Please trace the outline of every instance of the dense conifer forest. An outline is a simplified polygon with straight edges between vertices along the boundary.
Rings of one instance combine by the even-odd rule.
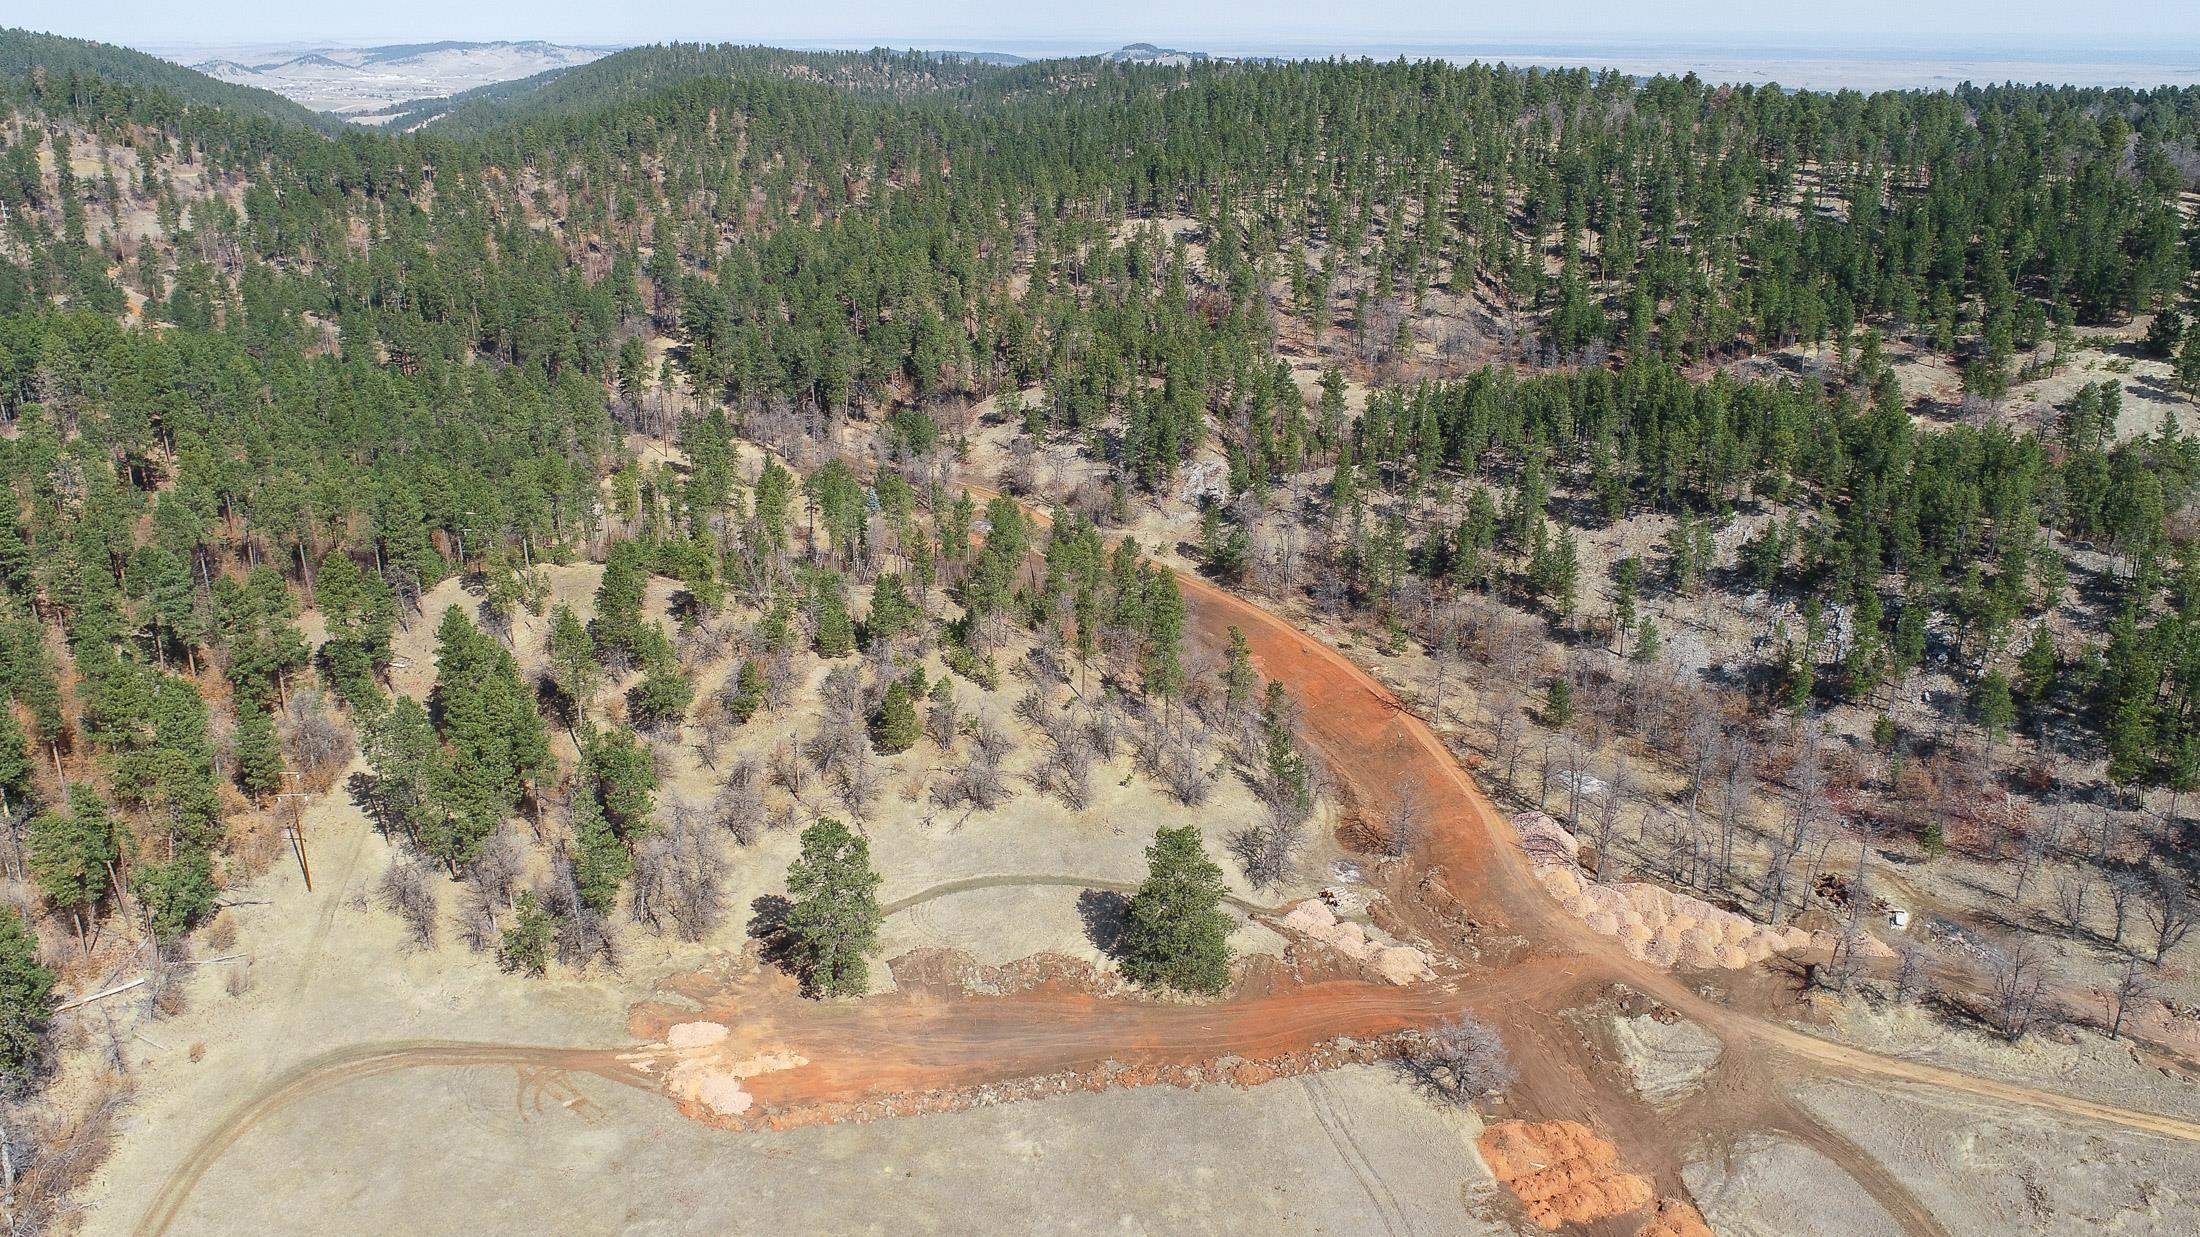
[[[1442,665],[1548,662],[1492,727],[1565,726],[1577,704],[1669,751],[1691,822],[1752,772],[1745,753],[1597,693],[1660,665],[1661,613],[1767,594],[1790,616],[1754,649],[1717,650],[1719,705],[1768,728],[1837,722],[1896,763],[1847,787],[1913,801],[1920,771],[2047,806],[2097,768],[2111,808],[2153,803],[2141,873],[2175,899],[2193,876],[2179,796],[2200,787],[2200,555],[2193,551],[2200,343],[2188,291],[2199,253],[2200,91],[1997,86],[1863,95],[1401,61],[1154,67],[1059,59],[1005,69],[926,57],[680,45],[639,49],[441,107],[414,131],[337,130],[298,109],[115,49],[8,31],[0,43],[0,810],[40,928],[86,939],[104,918],[180,942],[248,866],[236,839],[301,773],[328,783],[359,750],[424,863],[473,871],[503,821],[550,811],[570,827],[573,901],[502,912],[515,970],[542,970],[553,921],[616,908],[655,824],[645,733],[696,709],[674,641],[733,604],[764,614],[760,645],[840,656],[921,628],[976,682],[1007,628],[1115,651],[1122,689],[1166,701],[1185,692],[1174,584],[1096,532],[1193,495],[1203,571],[1431,654]],[[2085,381],[2043,423],[2006,415],[2010,393],[2091,347],[2167,366],[2159,422],[2134,429],[2118,382]],[[544,610],[528,571],[587,559],[607,564],[593,624],[559,614],[547,682],[529,681],[495,630],[495,615]],[[1042,531],[947,484],[969,462],[1077,467],[1060,491],[1010,477],[1060,517]],[[880,673],[859,715],[885,753],[919,742],[927,683]],[[34,1074],[47,979],[17,967],[0,1045],[0,1066]],[[437,624],[433,698],[393,691],[392,631]],[[420,599],[455,574],[486,591],[490,630]],[[581,708],[603,667],[644,673],[616,720]],[[1964,814],[1938,805],[1886,816],[1936,848]],[[1961,697],[1935,713],[1899,708],[1924,674],[1949,675]],[[766,695],[762,661],[743,667],[725,705],[739,725]],[[676,632],[640,618],[649,579],[677,582]],[[1682,864],[1690,881],[1735,882],[1731,840]],[[1956,374],[1958,398],[1906,391],[1900,365]],[[742,476],[737,437],[793,463]],[[0,955],[30,954],[13,916],[0,914]],[[848,581],[874,586],[860,623],[844,599]],[[576,767],[552,758],[553,732],[574,736]]]

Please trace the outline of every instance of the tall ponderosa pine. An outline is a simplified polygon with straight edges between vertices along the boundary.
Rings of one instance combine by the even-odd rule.
[[[470,862],[479,846],[514,810],[529,779],[548,766],[550,756],[545,726],[510,651],[478,629],[455,605],[446,610],[437,632],[435,705],[440,736],[448,757],[437,762],[437,800],[447,810],[429,822],[422,841],[429,854],[456,868]]]
[[[1226,941],[1234,925],[1221,905],[1225,889],[1221,869],[1205,854],[1197,825],[1160,829],[1146,852],[1150,873],[1129,902],[1119,946],[1122,969],[1136,983],[1204,994],[1220,993],[1228,985],[1231,952]]]
[[[876,895],[882,877],[871,867],[867,841],[833,818],[821,818],[801,835],[801,856],[789,867],[788,886],[791,903],[784,921],[790,957],[813,993],[830,996],[860,995],[868,990],[868,965],[864,955],[874,947],[883,918]]]

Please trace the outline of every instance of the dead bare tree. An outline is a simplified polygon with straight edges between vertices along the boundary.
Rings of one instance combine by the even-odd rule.
[[[2181,879],[2168,870],[2157,870],[2150,884],[2152,896],[2146,906],[2146,918],[2154,940],[2152,960],[2158,966],[2190,935],[2200,918],[2200,908]]]
[[[353,741],[349,730],[331,715],[318,691],[300,690],[291,695],[285,713],[285,745],[308,777],[317,779],[329,769],[339,766],[351,757]]]
[[[1897,948],[1897,966],[1893,979],[1897,998],[1907,1003],[1915,1004],[1929,993],[1931,984],[1925,952],[1918,947],[1904,945]]]
[[[2142,968],[2140,960],[2127,956],[2119,973],[2118,982],[2111,995],[2112,1007],[2112,1019],[2108,1032],[2111,1039],[2120,1038],[2121,1027],[2133,1003],[2145,999],[2155,991],[2155,982]]]
[[[501,827],[485,839],[464,874],[468,884],[479,892],[490,906],[509,906],[516,895],[518,883],[523,873],[525,860],[519,843],[509,827]]]
[[[1092,796],[1091,775],[1095,759],[1083,732],[1072,718],[1057,714],[1049,736],[1052,745],[1049,757],[1037,772],[1035,780],[1042,788],[1060,798],[1067,807],[1080,811],[1089,806]]]
[[[599,957],[609,966],[616,966],[615,943],[606,917],[581,901],[570,862],[561,857],[548,881],[537,889],[537,895],[544,910],[550,914],[555,924],[553,944],[556,960],[579,969]]]
[[[1389,799],[1384,806],[1378,841],[1384,855],[1393,858],[1405,858],[1421,843],[1426,831],[1425,813],[1421,793],[1417,785],[1401,777],[1393,782]]]
[[[2127,931],[2131,915],[2145,893],[2145,882],[2140,873],[2128,868],[2120,868],[2108,874],[2102,883],[2109,905],[2111,929],[2111,944],[2122,947]]]
[[[438,906],[425,869],[415,860],[399,859],[386,870],[376,886],[376,896],[385,908],[396,914],[405,925],[415,945],[423,949],[432,947],[435,941]]]
[[[1502,1039],[1493,1027],[1471,1014],[1463,1013],[1438,1025],[1415,1039],[1400,1056],[1402,1066],[1417,1081],[1448,1102],[1465,1106],[1481,1096],[1510,1087],[1518,1076]]]
[[[680,802],[672,808],[670,824],[645,836],[635,851],[631,907],[635,917],[661,932],[669,926],[680,938],[691,941],[701,940],[717,926],[724,914],[724,881],[727,863],[718,835],[705,813]]]
[[[2001,945],[1989,950],[1986,956],[1988,988],[1992,1016],[1998,1029],[2011,1043],[2020,1040],[2033,1025],[2040,1012],[2041,1000],[2047,985],[2046,965],[2030,938],[2020,934]]]
[[[2089,874],[2080,868],[2059,874],[2054,887],[2054,900],[2057,913],[2065,928],[2074,934],[2083,934],[2086,929],[2086,914],[2093,882]]]
[[[1161,777],[1171,794],[1184,806],[1196,806],[1205,800],[1212,787],[1213,773],[1207,764],[1203,744],[1186,735],[1179,741],[1162,744],[1158,756]]]
[[[754,843],[765,822],[765,806],[761,790],[762,775],[753,759],[745,757],[731,764],[721,779],[719,789],[710,802],[708,813],[718,826],[730,832],[739,845],[748,846]]]
[[[493,898],[478,884],[469,883],[461,888],[457,919],[459,938],[472,953],[488,953],[497,948],[501,939],[496,920],[496,909],[503,899]]]

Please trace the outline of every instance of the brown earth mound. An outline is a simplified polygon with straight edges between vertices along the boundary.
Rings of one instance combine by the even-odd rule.
[[[1518,1197],[1531,1220],[1548,1231],[1567,1223],[1584,1224],[1637,1210],[1654,1199],[1649,1179],[1637,1174],[1618,1171],[1618,1155],[1613,1145],[1577,1121],[1530,1122],[1514,1120],[1491,1124],[1479,1138],[1479,1151],[1495,1177]]]

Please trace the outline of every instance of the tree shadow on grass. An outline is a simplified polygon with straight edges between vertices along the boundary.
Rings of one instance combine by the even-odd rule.
[[[1076,906],[1088,937],[1104,955],[1115,958],[1123,934],[1129,901],[1128,896],[1118,891],[1087,889],[1078,895]]]

